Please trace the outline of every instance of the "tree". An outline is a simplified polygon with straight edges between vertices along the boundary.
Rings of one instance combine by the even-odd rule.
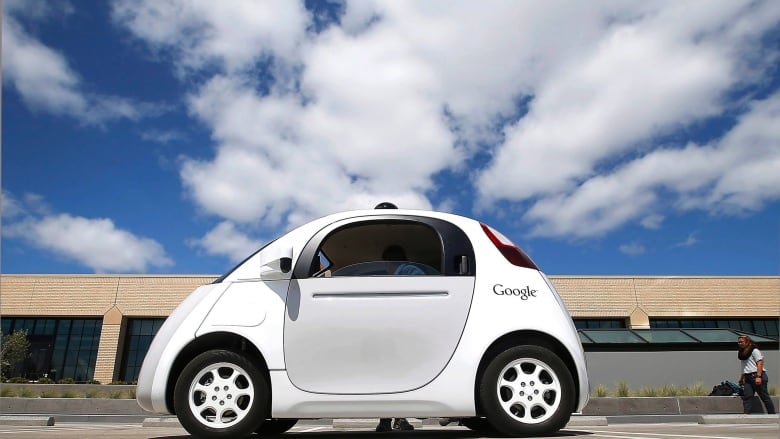
[[[30,356],[29,352],[30,344],[27,337],[28,333],[26,329],[20,331],[16,331],[7,336],[0,333],[0,374],[4,376],[16,365]]]

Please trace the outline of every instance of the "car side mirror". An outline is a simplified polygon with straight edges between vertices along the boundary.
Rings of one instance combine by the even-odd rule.
[[[261,257],[260,278],[263,280],[281,280],[290,279],[292,266],[292,254],[293,250],[290,246],[285,248],[267,249]]]

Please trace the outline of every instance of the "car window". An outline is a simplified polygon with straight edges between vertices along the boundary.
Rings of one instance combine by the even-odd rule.
[[[389,276],[440,275],[442,271],[442,241],[436,230],[431,226],[413,221],[393,220],[357,222],[337,229],[324,238],[312,263],[309,276],[321,277],[336,276]]]
[[[377,276],[400,275],[410,276],[413,275],[437,275],[441,274],[438,270],[430,266],[420,263],[397,261],[390,264],[385,261],[377,261],[375,262],[368,262],[353,264],[331,272],[330,275],[334,277],[341,276]]]

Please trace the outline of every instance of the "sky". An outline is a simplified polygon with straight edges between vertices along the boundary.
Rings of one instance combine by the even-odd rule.
[[[406,208],[451,212],[487,222],[521,246],[548,275],[778,275],[780,262],[780,1],[466,1],[114,0],[70,1],[2,0],[2,273],[87,273],[220,274],[270,240],[307,221],[338,211],[371,208],[385,200]]]

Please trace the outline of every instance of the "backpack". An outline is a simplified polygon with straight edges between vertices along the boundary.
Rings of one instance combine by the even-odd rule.
[[[718,385],[714,386],[709,396],[725,396],[742,395],[743,391],[742,387],[737,384],[730,381],[723,381]]]
[[[714,386],[709,396],[731,396],[732,394],[732,388],[728,385],[724,383],[721,383],[721,384]]]
[[[733,395],[743,395],[744,391],[744,387],[733,382],[727,380],[721,384],[725,384],[729,386],[730,386],[733,392]]]

